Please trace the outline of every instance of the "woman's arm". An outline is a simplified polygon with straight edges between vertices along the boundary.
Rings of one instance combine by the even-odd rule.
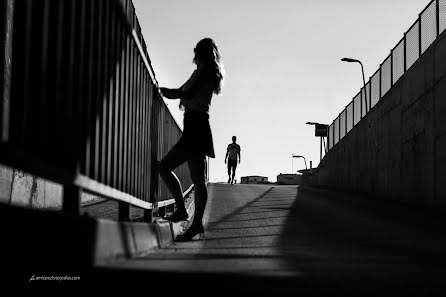
[[[160,88],[160,90],[163,96],[169,99],[176,99],[180,98],[180,90],[178,89],[172,89],[164,88]]]

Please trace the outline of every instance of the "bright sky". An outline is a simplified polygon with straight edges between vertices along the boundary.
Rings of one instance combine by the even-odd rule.
[[[200,38],[211,37],[216,41],[220,49],[226,73],[222,95],[213,97],[210,113],[210,121],[213,134],[216,158],[210,160],[210,181],[227,181],[227,172],[224,160],[227,146],[235,134],[241,147],[241,163],[237,169],[237,182],[241,176],[252,175],[266,176],[274,183],[278,174],[305,169],[303,158],[291,160],[292,153],[302,155],[316,167],[320,159],[320,140],[314,136],[314,127],[304,124],[308,121],[330,124],[359,91],[363,84],[360,64],[340,62],[343,56],[362,60],[367,81],[373,74],[430,1],[426,0],[261,0],[188,0],[165,0],[159,1],[133,0],[157,80],[162,87],[179,88],[189,77],[195,68],[193,62],[193,49]],[[178,100],[165,100],[181,128],[183,114],[178,108]]]

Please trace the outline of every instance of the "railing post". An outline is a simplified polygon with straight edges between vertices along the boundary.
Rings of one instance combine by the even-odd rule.
[[[389,91],[391,87],[392,89],[393,83],[393,50],[391,50],[390,59],[390,86]]]
[[[0,33],[2,34],[0,44],[0,58],[4,60],[0,62],[4,66],[3,71],[0,75],[0,116],[1,121],[0,126],[2,127],[1,134],[1,141],[6,142],[9,140],[10,100],[11,74],[12,41],[13,35],[14,1],[12,0],[2,1],[1,7],[4,18],[0,27]]]
[[[436,0],[436,37],[438,37],[440,33],[439,15],[439,0]]]
[[[63,188],[62,208],[62,212],[66,215],[75,216],[79,216],[80,214],[80,210],[81,194],[82,192],[80,188],[74,185],[70,184],[66,184]]]
[[[404,35],[403,44],[404,42],[403,49],[404,47],[403,63],[403,67],[404,69],[403,74],[405,73],[407,69],[406,70],[407,66],[407,55],[406,50],[407,52],[406,46],[407,48],[407,41],[406,43],[407,37],[407,32],[405,32]]]
[[[118,220],[121,221],[130,221],[130,204],[128,203],[119,201],[118,208]]]
[[[166,210],[167,206],[163,206],[165,207],[159,207],[158,209],[158,213],[159,217],[164,217],[166,213]]]
[[[360,89],[360,112],[358,124],[359,122],[362,118],[363,110],[363,97],[362,99],[363,94],[361,93],[363,93]]]
[[[371,104],[372,92],[372,77],[369,77],[368,83],[369,85],[369,96],[368,98],[370,110],[372,108]]]
[[[379,96],[378,101],[380,101],[382,96],[382,64],[380,64],[379,71]]]
[[[418,46],[419,54],[417,58],[419,58],[421,56],[422,50],[422,30],[421,17],[421,13],[420,13],[418,18],[419,32],[419,44]]]
[[[144,209],[144,222],[151,223],[153,220],[153,210],[151,209]]]

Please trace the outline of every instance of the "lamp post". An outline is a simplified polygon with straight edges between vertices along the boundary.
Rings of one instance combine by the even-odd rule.
[[[365,95],[365,106],[366,112],[368,111],[367,104],[367,94],[365,78],[363,65],[360,60],[349,58],[342,58],[341,61],[348,62],[355,62],[360,64],[361,65],[363,80]]]
[[[308,169],[305,157],[300,155],[294,155],[293,153],[292,158],[303,158],[305,163],[306,169]]]
[[[315,136],[320,137],[320,162],[322,159],[322,150],[323,152],[322,146],[324,142],[324,148],[325,146],[324,137],[327,137],[328,133],[328,125],[314,122],[308,122],[305,124],[310,125],[314,125],[315,127]]]

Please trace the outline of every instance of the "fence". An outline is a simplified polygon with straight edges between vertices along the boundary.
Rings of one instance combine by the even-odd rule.
[[[333,122],[329,127],[328,134],[328,151],[344,138],[352,128],[369,112],[400,78],[418,59],[426,50],[446,28],[446,0],[432,0],[420,14],[417,20],[404,35],[404,36],[392,50],[390,54],[384,61],[366,84]],[[366,106],[370,107],[366,110]]]
[[[129,218],[129,204],[145,209],[146,220],[151,220],[152,209],[173,203],[164,184],[159,181],[156,164],[180,137],[181,131],[161,98],[133,5],[130,0],[44,0],[22,1],[4,0],[1,5],[5,8],[0,14],[0,35],[13,37],[2,40],[0,47],[6,58],[1,63],[1,79],[8,82],[3,89],[0,117],[2,136],[0,147],[0,162],[62,184],[64,188],[63,209],[68,213],[79,214],[80,191],[86,191],[120,201],[119,216],[123,221]],[[181,182],[190,189],[192,185],[185,164],[175,171]]]

